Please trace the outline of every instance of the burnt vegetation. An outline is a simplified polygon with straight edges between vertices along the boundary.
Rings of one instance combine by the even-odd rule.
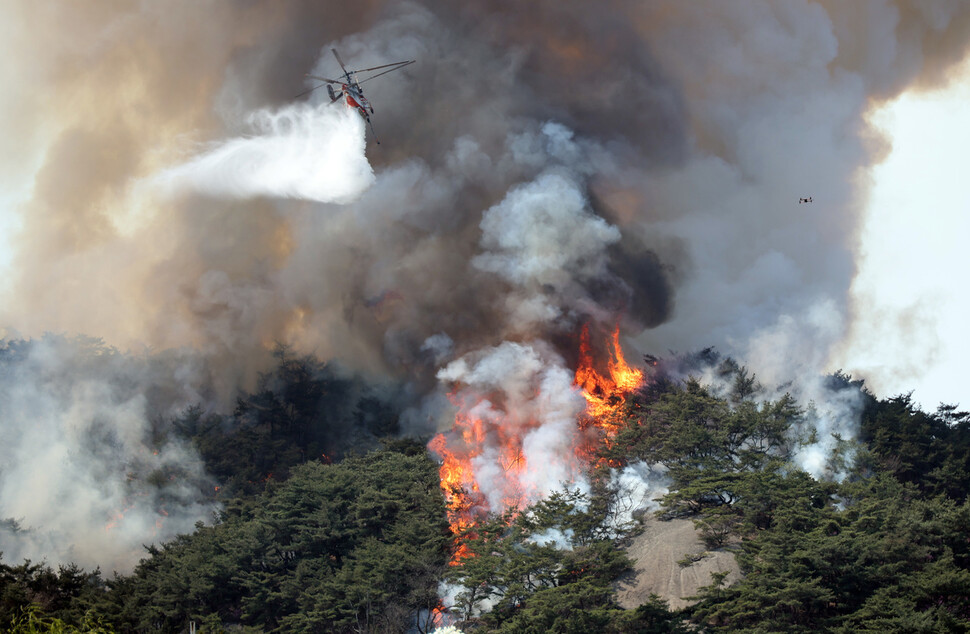
[[[0,561],[0,623],[9,631],[184,632],[194,620],[199,631],[358,632],[426,632],[434,628],[441,581],[448,582],[458,626],[468,632],[907,631],[967,631],[970,623],[970,415],[946,404],[933,413],[922,412],[907,394],[878,400],[859,381],[840,373],[828,378],[827,390],[858,399],[863,418],[858,439],[836,439],[825,459],[830,478],[814,478],[797,466],[796,453],[818,437],[815,411],[786,396],[769,400],[754,374],[710,349],[672,361],[647,359],[655,378],[625,402],[615,419],[616,437],[602,447],[589,492],[563,492],[518,514],[490,518],[462,536],[469,555],[449,566],[455,544],[448,527],[436,463],[420,440],[399,438],[395,399],[316,359],[277,350],[275,367],[225,415],[193,408],[172,419],[158,418],[152,433],[160,444],[173,435],[194,443],[217,487],[200,483],[224,508],[214,521],[166,543],[149,547],[132,574],[118,575],[42,563]],[[732,586],[716,573],[691,606],[674,612],[657,596],[632,611],[618,606],[614,583],[632,567],[623,547],[639,524],[609,471],[639,461],[665,466],[670,485],[657,516],[693,519],[708,548],[734,551],[743,575]],[[703,366],[714,370],[720,390],[684,376]],[[4,348],[4,371],[17,365],[18,346]],[[0,530],[22,530],[9,518]]]

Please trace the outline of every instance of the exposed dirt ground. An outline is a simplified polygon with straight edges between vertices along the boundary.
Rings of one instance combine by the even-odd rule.
[[[703,553],[707,550],[690,520],[678,519],[662,521],[652,517],[646,520],[644,532],[635,538],[627,550],[629,555],[634,561],[634,572],[618,584],[618,599],[621,606],[630,609],[635,608],[647,600],[652,592],[668,601],[671,609],[678,609],[691,603],[683,598],[694,595],[700,587],[711,584],[711,573],[729,571],[725,583],[729,585],[740,578],[739,568],[732,553],[727,551],[710,551],[700,560],[687,567],[681,567],[677,562],[689,554]]]

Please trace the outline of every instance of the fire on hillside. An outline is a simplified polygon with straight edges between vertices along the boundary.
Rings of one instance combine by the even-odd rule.
[[[490,513],[517,512],[544,496],[529,473],[541,467],[530,455],[527,438],[542,424],[533,416],[523,416],[509,410],[499,394],[455,389],[450,396],[458,409],[453,430],[435,435],[428,446],[441,460],[440,474],[441,486],[447,505],[449,523],[455,539],[451,565],[457,565],[470,554],[466,542],[473,535],[476,523]],[[575,467],[574,472],[578,473],[606,464],[598,456],[599,448],[610,445],[617,431],[617,419],[629,395],[643,386],[646,379],[642,370],[630,366],[623,357],[618,326],[605,344],[605,361],[598,363],[587,327],[583,327],[580,339],[579,358],[571,389],[584,399],[585,405],[573,419],[566,451],[559,458]],[[531,398],[541,401],[541,395],[537,389]]]

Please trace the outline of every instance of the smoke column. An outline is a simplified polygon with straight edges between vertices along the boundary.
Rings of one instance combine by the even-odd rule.
[[[970,12],[962,2],[702,2],[427,2],[145,3],[124,0],[110,4],[6,2],[0,22],[9,52],[0,68],[4,215],[20,228],[10,244],[0,322],[10,336],[36,337],[47,331],[88,334],[123,349],[174,351],[193,370],[161,410],[186,404],[194,390],[211,407],[223,407],[265,367],[276,340],[379,376],[411,383],[417,398],[404,421],[414,433],[450,427],[455,411],[444,392],[477,381],[505,396],[491,403],[493,412],[517,406],[522,387],[494,383],[516,377],[550,398],[575,360],[578,330],[586,323],[602,334],[619,323],[629,352],[683,351],[713,345],[749,364],[766,384],[822,371],[851,319],[847,304],[867,169],[883,155],[885,144],[863,119],[870,106],[910,86],[936,84],[965,53]],[[102,388],[66,388],[54,403],[37,395],[35,376],[17,376],[0,419],[3,436],[24,438],[35,415],[50,420],[34,444],[78,452],[66,464],[111,474],[144,443],[136,438],[146,412],[134,392],[117,396],[109,373]],[[11,450],[4,467],[0,517],[22,518],[36,534],[54,530],[73,549],[50,560],[133,561],[126,541],[107,554],[81,537],[103,529],[102,517],[76,515],[71,526],[23,510],[8,496],[36,491],[45,453]],[[301,102],[305,73],[333,76],[332,45],[353,69],[415,58],[419,62],[366,85],[382,145],[367,144],[362,122],[318,92]],[[115,430],[135,429],[116,456],[85,447],[70,430],[96,419]],[[543,447],[555,447],[578,400],[565,390],[542,413]],[[529,371],[487,370],[493,355],[514,350]],[[56,491],[69,479],[94,493],[98,479],[54,470]],[[207,510],[175,496],[185,518],[205,519]],[[173,461],[191,471],[198,460],[183,448]],[[26,553],[22,543],[4,538],[3,551]],[[98,499],[125,501],[120,491],[101,490]]]

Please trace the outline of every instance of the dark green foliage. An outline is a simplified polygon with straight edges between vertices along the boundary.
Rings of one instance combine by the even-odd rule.
[[[104,584],[99,570],[89,574],[74,565],[59,567],[56,572],[48,566],[26,561],[16,566],[10,566],[0,562],[0,629],[14,631],[50,631],[51,627],[60,627],[62,631],[76,631],[70,628],[95,628],[97,619],[91,614],[92,606],[103,598]]]
[[[724,361],[720,367],[725,382],[734,382],[724,398],[716,395],[690,378],[681,388],[669,389],[628,412],[609,456],[615,464],[639,458],[667,465],[673,483],[663,502],[664,513],[692,517],[708,547],[735,549],[744,577],[729,588],[718,574],[689,611],[692,622],[709,630],[773,632],[778,631],[970,631],[970,541],[967,456],[968,416],[947,405],[934,414],[921,413],[905,396],[879,402],[863,390],[862,384],[839,372],[830,378],[830,390],[851,390],[866,405],[863,431],[869,447],[838,439],[831,471],[850,474],[842,484],[815,480],[789,462],[799,439],[811,430],[814,411],[802,412],[789,397],[758,404],[749,398],[759,390],[743,369]]]
[[[624,610],[615,605],[611,587],[586,579],[582,579],[572,583],[540,589],[533,593],[519,610],[515,611],[493,631],[505,634],[544,634],[548,633],[569,634],[586,634],[592,632],[607,634],[686,634],[690,631],[677,616],[669,612],[666,603],[653,596],[649,602],[634,610]]]
[[[327,463],[338,460],[348,452],[375,449],[381,439],[397,433],[397,412],[390,400],[379,396],[358,377],[345,376],[338,369],[311,356],[295,356],[279,345],[274,353],[276,364],[273,370],[261,375],[255,391],[239,395],[234,412],[228,416],[204,412],[198,408],[190,409],[172,423],[179,433],[192,439],[203,458],[208,470],[220,483],[219,498],[259,493],[270,480],[285,480],[293,467],[307,461],[320,459]]]
[[[793,399],[787,395],[775,402],[755,403],[745,399],[733,407],[725,400],[714,396],[695,379],[689,379],[683,388],[666,392],[657,400],[639,411],[637,416],[630,418],[618,436],[616,444],[625,449],[627,460],[639,459],[666,464],[671,469],[740,471],[761,466],[766,460],[787,457],[791,449],[787,432],[801,414]]]
[[[795,487],[779,482],[789,494],[785,504],[778,505],[769,528],[746,535],[738,557],[745,577],[731,588],[709,587],[692,611],[694,620],[715,628],[772,631],[816,631],[835,628],[850,631],[887,627],[894,631],[906,631],[914,623],[930,623],[926,631],[952,631],[970,627],[970,573],[966,569],[970,547],[965,538],[970,507],[939,498],[930,500],[919,499],[914,489],[882,476],[845,485],[841,488],[853,497],[841,501],[848,506],[842,511],[833,503],[819,503],[821,493],[809,481]]]
[[[870,399],[862,423],[862,435],[882,468],[892,473],[900,480],[918,485],[927,495],[943,493],[959,501],[970,494],[970,414],[958,411],[954,405],[941,405],[934,415],[915,408],[910,395],[906,394],[885,400]]]
[[[191,620],[227,625],[240,624],[266,631],[310,632],[399,631],[413,610],[435,606],[437,582],[445,567],[449,538],[435,465],[426,455],[408,456],[387,450],[329,465],[314,461],[295,468],[287,482],[271,486],[252,507],[230,509],[220,524],[210,527],[198,526],[196,532],[151,550],[131,576],[113,581],[114,617],[121,631],[179,631]]]
[[[466,625],[494,632],[574,633],[589,632],[678,632],[683,631],[678,618],[654,599],[641,610],[627,612],[616,604],[613,583],[629,569],[630,563],[616,540],[616,530],[612,527],[612,507],[615,503],[606,489],[591,499],[577,493],[557,494],[528,508],[520,514],[492,518],[475,528],[475,535],[466,540],[470,554],[448,572],[450,581],[461,587],[455,613],[465,617]],[[478,616],[478,611],[488,603],[490,610]]]
[[[733,406],[728,400],[714,396],[695,379],[689,379],[681,389],[669,390],[651,403],[643,405],[627,416],[612,448],[605,455],[615,463],[639,460],[665,465],[672,480],[671,492],[662,503],[669,515],[690,515],[706,512],[702,525],[715,547],[723,545],[735,521],[732,508],[751,485],[748,478],[753,474],[773,471],[790,457],[793,443],[789,430],[803,416],[793,399],[787,395],[776,401],[757,404],[749,400],[738,400]],[[743,380],[746,376],[741,367],[735,375]]]
[[[59,618],[46,615],[38,605],[32,604],[21,609],[20,613],[5,623],[5,631],[11,634],[73,634],[77,633],[102,634],[113,634],[113,630],[103,623],[101,619],[91,614],[86,614],[78,625],[71,624]]]

